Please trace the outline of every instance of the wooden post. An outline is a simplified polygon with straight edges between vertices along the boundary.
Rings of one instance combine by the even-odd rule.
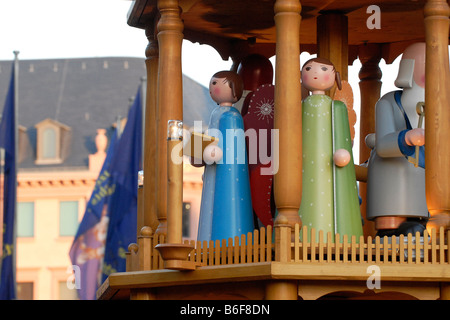
[[[141,227],[148,226],[156,230],[159,224],[157,214],[157,197],[158,193],[157,184],[157,147],[158,143],[157,134],[157,93],[158,71],[158,45],[153,27],[146,28],[146,35],[149,41],[148,45],[145,52],[146,56],[147,84],[146,104],[145,111],[144,144],[144,161],[143,165],[144,173],[144,184],[142,190],[142,216],[138,221],[138,230],[140,233]]]
[[[428,227],[438,230],[441,225],[446,229],[450,229],[450,167],[448,163],[450,156],[450,107],[450,80],[448,46],[450,9],[446,0],[428,0],[424,8],[426,39],[426,74],[425,103],[426,107],[425,126],[426,145],[425,149],[426,169],[425,167],[426,201],[431,217]]]
[[[182,120],[183,116],[183,99],[182,84],[181,51],[183,36],[183,25],[180,15],[179,0],[158,0],[157,4],[161,16],[158,26],[159,60],[158,103],[158,171],[158,202],[157,207],[160,223],[156,233],[167,233],[167,243],[157,245],[156,248],[160,253],[164,261],[165,268],[172,269],[187,269],[192,270],[196,268],[196,263],[187,260],[189,254],[193,249],[192,245],[182,244],[182,229],[181,231],[183,172],[181,150],[179,156],[174,156],[173,150],[181,143],[182,136],[177,132],[168,131],[169,120]]]
[[[291,231],[294,229],[290,224],[288,218],[281,214],[280,213],[274,223],[275,237],[275,261],[287,263],[291,262],[292,255],[291,250],[291,239],[294,232]],[[267,300],[298,300],[298,294],[297,281],[279,280],[272,280],[266,283],[265,291]]]
[[[275,201],[279,214],[285,216],[292,227],[297,223],[301,224],[301,220],[298,214],[302,192],[302,122],[300,76],[300,65],[299,58],[300,50],[299,39],[301,15],[301,6],[299,0],[277,0],[274,5],[276,32],[277,36],[276,51],[275,96],[275,104],[274,127],[279,132],[279,154],[274,157],[275,166],[278,170],[274,178],[274,191]]]
[[[317,33],[318,57],[325,58],[333,62],[336,69],[340,74],[342,80],[348,80],[348,18],[344,13],[327,12],[317,17]],[[330,91],[330,97],[333,97],[336,89],[335,85]]]
[[[371,150],[366,145],[364,140],[367,135],[375,132],[375,106],[380,97],[382,83],[381,81],[382,73],[379,67],[379,63],[381,59],[381,46],[378,44],[367,44],[359,46],[358,54],[362,65],[359,74],[360,83],[359,84],[361,95],[360,122],[360,163],[368,160]]]
[[[359,155],[360,163],[364,163],[369,158],[371,150],[366,146],[365,139],[367,135],[375,133],[375,106],[380,97],[382,83],[381,81],[382,73],[379,67],[379,63],[381,59],[381,46],[378,44],[368,44],[359,46],[359,58],[362,65],[359,74],[360,82],[359,82],[361,102],[360,111],[360,151]],[[366,218],[366,200],[367,184],[364,182],[359,182],[359,191],[362,199],[361,210],[361,214]],[[369,235],[374,236],[375,234],[374,223],[366,223],[363,228],[365,236]]]
[[[284,262],[291,262],[291,231],[292,227],[290,225],[288,220],[285,216],[280,214],[275,221],[275,226],[274,224],[275,232],[275,261]]]
[[[157,211],[159,223],[156,233],[167,233],[167,124],[169,119],[183,119],[182,82],[181,51],[183,36],[183,24],[180,17],[180,10],[178,0],[158,0],[157,4],[161,16],[157,26],[158,30],[157,36],[159,45],[159,70],[157,107],[158,112],[157,117],[158,121],[157,136],[157,188],[158,192],[157,201]]]
[[[137,244],[135,243],[131,243],[128,247],[128,252],[126,252],[126,272],[137,271],[139,270],[139,248]]]
[[[139,259],[139,266],[137,271],[151,270],[152,262],[152,253],[154,245],[153,242],[153,230],[149,227],[145,225],[140,231],[138,238],[138,245],[139,249],[138,253]]]

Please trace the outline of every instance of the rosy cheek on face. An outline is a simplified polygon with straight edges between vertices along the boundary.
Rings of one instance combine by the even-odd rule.
[[[325,82],[328,82],[330,78],[331,77],[327,74],[323,76],[325,77],[323,78]]]

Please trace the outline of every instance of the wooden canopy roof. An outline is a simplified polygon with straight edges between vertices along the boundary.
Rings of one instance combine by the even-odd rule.
[[[424,41],[425,33],[423,20],[424,16],[423,10],[426,0],[302,0],[300,37],[301,51],[315,52],[317,40],[317,19],[321,14],[333,13],[344,14],[348,19],[348,41],[350,58],[357,58],[352,54],[354,47],[368,43],[374,43],[383,44],[383,58],[390,64],[403,50],[411,42]],[[181,15],[184,25],[184,38],[191,41],[213,46],[220,54],[222,58],[235,57],[255,51],[271,56],[275,54],[275,48],[276,36],[274,18],[274,8],[275,0],[229,0],[225,1],[205,0],[180,0]],[[129,14],[128,25],[144,29],[154,26],[158,19],[157,0],[136,0]],[[367,21],[375,12],[370,9],[371,5],[376,5],[380,10],[380,16],[381,28],[368,29]]]

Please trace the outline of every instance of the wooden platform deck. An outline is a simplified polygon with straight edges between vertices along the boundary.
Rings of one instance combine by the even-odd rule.
[[[238,238],[212,242],[191,242],[193,249],[188,259],[195,267],[191,270],[170,270],[164,268],[164,261],[154,247],[158,244],[166,242],[164,235],[153,235],[150,229],[143,230],[137,244],[130,245],[127,255],[127,272],[111,274],[97,293],[99,299],[180,299],[231,298],[266,299],[267,287],[274,283],[287,283],[296,288],[298,299],[316,299],[332,294],[343,294],[347,297],[362,296],[374,296],[381,293],[402,294],[410,298],[423,299],[440,299],[444,297],[450,283],[450,252],[449,248],[450,232],[441,229],[438,233],[433,229],[430,235],[426,230],[423,235],[392,237],[359,238],[327,234],[325,238],[321,231],[316,239],[316,230],[295,226],[294,230],[284,224],[274,228],[260,229]]]

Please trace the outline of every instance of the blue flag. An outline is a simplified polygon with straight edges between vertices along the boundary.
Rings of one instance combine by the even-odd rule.
[[[136,242],[137,230],[137,202],[138,172],[142,166],[141,160],[142,148],[142,106],[141,88],[139,87],[137,94],[128,114],[126,125],[117,145],[115,153],[110,165],[111,183],[112,192],[108,200],[108,213],[109,221],[102,272],[103,272],[102,283],[112,273],[125,271],[126,267],[125,253],[128,251],[128,244]]]
[[[107,209],[107,201],[109,196],[112,192],[111,179],[109,168],[115,149],[117,137],[117,131],[114,131],[110,140],[106,157],[105,159],[89,201],[86,207],[85,213],[81,222],[69,253],[73,265],[75,276],[75,286],[78,290],[78,295],[81,300],[92,300],[96,298],[96,292],[100,284],[101,278],[101,265],[104,253],[106,234],[108,224]]]
[[[0,126],[0,147],[5,149],[5,153],[3,189],[3,225],[2,229],[3,243],[1,262],[0,293],[0,300],[16,299],[15,259],[15,231],[16,193],[17,178],[16,180],[16,145],[15,110],[14,95],[15,97],[14,65],[12,70],[10,86],[7,94]]]

